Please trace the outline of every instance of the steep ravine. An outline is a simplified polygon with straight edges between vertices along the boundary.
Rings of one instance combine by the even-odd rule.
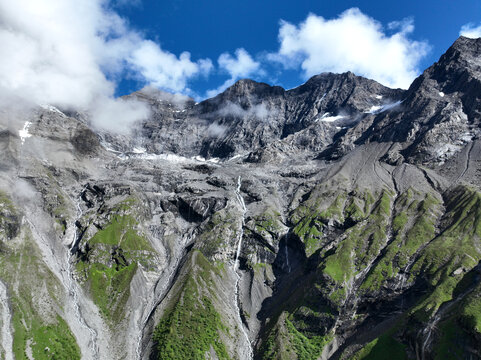
[[[88,347],[89,355],[83,354],[84,357],[94,359],[99,358],[99,352],[97,340],[98,336],[97,330],[90,327],[87,323],[82,314],[79,301],[80,296],[79,295],[80,290],[74,276],[74,261],[73,256],[81,238],[83,230],[81,227],[81,221],[83,213],[82,210],[82,195],[86,189],[85,186],[78,196],[75,203],[76,213],[74,220],[70,225],[69,229],[73,234],[72,239],[70,244],[68,244],[66,263],[67,277],[67,286],[68,294],[72,301],[74,309],[75,318],[79,325],[85,329],[89,334]]]

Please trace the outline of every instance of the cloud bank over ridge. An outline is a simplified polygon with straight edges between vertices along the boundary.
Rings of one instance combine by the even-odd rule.
[[[172,92],[188,92],[187,81],[192,77],[208,74],[212,67],[211,61],[207,59],[192,61],[188,52],[184,52],[178,57],[162,48],[157,44],[143,37],[141,33],[130,28],[127,22],[110,8],[108,2],[101,0],[70,1],[66,0],[46,0],[42,1],[22,0],[14,1],[0,0],[0,41],[3,55],[0,59],[0,98],[15,96],[23,98],[38,104],[47,103],[67,108],[74,108],[90,111],[95,125],[110,130],[125,130],[130,123],[144,118],[149,114],[144,104],[132,100],[126,101],[114,98],[116,85],[115,80],[124,76],[134,76],[145,82]]]
[[[222,52],[215,65],[210,58],[192,59],[190,53],[185,51],[178,55],[169,52],[134,28],[114,10],[118,1],[100,0],[45,0],[41,2],[30,0],[0,0],[0,43],[3,55],[0,59],[0,103],[12,103],[12,97],[36,104],[48,104],[90,112],[93,125],[109,131],[127,132],[132,124],[149,116],[149,112],[145,104],[136,100],[115,98],[116,87],[122,79],[134,79],[145,85],[174,93],[200,97],[190,86],[194,79],[207,77],[215,71],[228,77],[221,85],[207,92],[205,96],[212,97],[242,78],[251,77],[258,80],[269,78],[270,71],[280,67],[299,70],[306,77],[325,71],[338,72],[351,71],[394,87],[407,87],[419,72],[418,63],[429,51],[428,43],[408,39],[414,28],[413,21],[409,19],[391,23],[385,28],[378,22],[356,8],[348,9],[333,20],[312,14],[297,25],[281,20],[278,36],[279,50],[273,53],[251,55],[245,48],[237,48],[233,53]],[[466,26],[463,31],[472,33],[480,29]]]
[[[328,20],[313,14],[308,15],[306,19],[297,26],[285,21],[281,21],[279,35],[280,46],[279,51],[268,56],[270,60],[280,62],[287,68],[301,67],[306,77],[323,72],[332,72],[336,73],[350,71],[377,81],[391,87],[407,88],[413,80],[419,73],[418,65],[420,61],[429,51],[429,46],[426,42],[409,40],[408,36],[415,29],[411,19],[390,23],[387,30],[393,32],[390,36],[378,21],[362,13],[358,8],[352,8],[345,11],[336,18]]]

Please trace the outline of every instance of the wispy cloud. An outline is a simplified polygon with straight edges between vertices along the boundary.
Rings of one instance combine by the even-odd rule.
[[[481,24],[477,25],[473,23],[469,23],[464,25],[463,25],[460,30],[459,35],[464,36],[470,38],[480,38],[481,36]]]
[[[260,103],[252,106],[246,109],[243,108],[237,104],[227,101],[226,104],[215,113],[222,116],[247,117],[256,118],[260,120],[266,120],[270,117],[277,115],[277,110],[273,109],[268,109],[264,103]]]
[[[279,36],[280,47],[278,52],[268,55],[269,60],[282,63],[287,68],[301,67],[306,77],[323,72],[340,72],[351,71],[378,81],[388,86],[406,88],[419,73],[418,65],[420,61],[428,52],[430,48],[427,42],[409,40],[408,35],[414,31],[413,20],[409,19],[390,23],[387,28],[395,33],[388,35],[378,21],[366,15],[356,8],[352,8],[345,11],[334,19],[325,19],[312,13],[298,26],[285,21],[281,21]]]
[[[219,68],[230,75],[230,78],[225,81],[222,85],[217,88],[207,92],[207,97],[212,97],[223,91],[228,87],[234,84],[236,80],[251,76],[261,71],[261,64],[253,59],[249,53],[244,48],[240,48],[235,51],[235,57],[234,57],[228,53],[223,53],[219,56],[218,61]]]
[[[192,63],[189,52],[184,52],[177,57],[171,53],[164,51],[155,43],[145,39],[139,46],[134,48],[127,60],[133,69],[137,72],[152,85],[159,88],[177,92],[186,92],[188,80],[197,75],[207,75],[211,70],[213,66],[210,59],[202,59]]]
[[[0,60],[0,97],[16,95],[37,104],[48,103],[62,107],[87,110],[92,114],[94,123],[100,127],[116,130],[125,127],[108,126],[116,122],[105,120],[110,116],[115,117],[121,114],[124,124],[144,118],[149,113],[143,103],[131,101],[127,102],[114,98],[115,80],[129,73],[144,82],[169,91],[188,92],[187,84],[192,77],[208,74],[212,67],[211,61],[207,59],[192,61],[188,52],[182,53],[179,57],[165,50],[136,31],[109,6],[109,2],[104,0],[84,0],[80,1],[58,0],[45,0],[38,2],[27,0],[8,1],[0,0],[0,42],[2,49]]]

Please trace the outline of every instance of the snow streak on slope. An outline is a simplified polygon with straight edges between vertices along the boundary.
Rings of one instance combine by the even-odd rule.
[[[27,120],[24,124],[23,128],[18,132],[21,140],[21,142],[22,146],[25,142],[26,138],[28,138],[32,136],[28,131],[29,128],[32,123],[28,121]]]

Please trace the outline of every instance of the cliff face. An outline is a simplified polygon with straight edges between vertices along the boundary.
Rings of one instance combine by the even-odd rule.
[[[130,137],[97,132],[89,127],[88,115],[63,112],[51,106],[26,111],[1,130],[0,185],[0,343],[3,358],[174,359],[377,359],[481,358],[481,269],[481,194],[479,187],[481,143],[479,139],[481,40],[459,38],[438,62],[424,72],[407,91],[390,89],[351,73],[317,75],[298,88],[289,90],[243,79],[221,94],[202,103],[147,89],[130,95],[148,103],[153,115]]]

